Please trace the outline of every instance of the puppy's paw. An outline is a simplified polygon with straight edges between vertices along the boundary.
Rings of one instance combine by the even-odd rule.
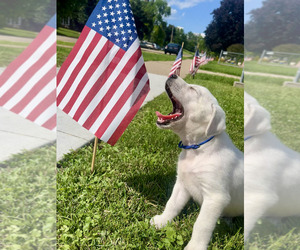
[[[164,219],[162,215],[158,215],[154,216],[150,221],[150,224],[155,226],[157,229],[161,229],[162,228],[166,225],[168,221]]]
[[[204,245],[199,244],[199,242],[196,242],[191,240],[188,244],[184,249],[185,250],[207,250],[207,246],[202,246]]]

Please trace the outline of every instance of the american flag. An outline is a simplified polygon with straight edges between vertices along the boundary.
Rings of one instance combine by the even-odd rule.
[[[189,70],[192,75],[196,74],[197,71],[200,64],[200,57],[198,49],[196,51],[190,67],[190,70]]]
[[[56,68],[56,15],[54,15],[28,47],[7,67],[0,77],[0,105],[9,110],[37,124],[50,130],[55,130],[56,126]]]
[[[57,101],[58,107],[70,116],[82,126],[104,141],[114,145],[118,139],[122,134],[139,109],[149,91],[149,81],[140,47],[131,7],[128,0],[100,0],[88,20],[76,44],[61,68],[57,76]]]
[[[182,47],[181,47],[176,58],[174,63],[173,64],[173,65],[169,74],[169,77],[174,74],[179,76],[180,75],[180,71],[182,62]]]

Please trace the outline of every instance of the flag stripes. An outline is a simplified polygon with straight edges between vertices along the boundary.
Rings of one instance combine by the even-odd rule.
[[[183,47],[181,47],[176,58],[174,63],[173,64],[173,65],[169,74],[169,77],[174,74],[179,76],[180,75],[180,71],[182,62],[182,53]]]
[[[56,128],[56,95],[55,88],[56,66],[56,30],[53,26],[56,15],[52,19],[51,25],[46,25],[29,46],[21,53],[19,57],[12,62],[5,70],[0,77],[0,105],[9,110],[35,123],[48,129],[53,130]]]
[[[139,108],[140,100],[144,100],[149,90],[149,82],[141,52],[138,39],[125,51],[97,32],[87,26],[85,26],[74,48],[58,73],[57,100],[58,107],[70,116],[81,125],[92,132],[99,138],[113,145],[124,131],[129,123],[128,119],[133,117]]]

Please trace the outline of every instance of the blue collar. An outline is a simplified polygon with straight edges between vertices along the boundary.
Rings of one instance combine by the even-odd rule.
[[[245,141],[251,138],[253,136],[247,136],[249,137],[245,137],[244,140]]]
[[[208,142],[214,138],[214,136],[213,136],[208,139],[198,144],[190,145],[191,146],[185,145],[183,145],[181,140],[178,145],[179,148],[188,149],[197,149],[202,145]]]

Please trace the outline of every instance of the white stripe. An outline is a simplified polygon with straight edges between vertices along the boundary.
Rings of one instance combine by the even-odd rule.
[[[43,100],[55,89],[56,80],[55,78],[52,80],[38,93],[26,106],[19,114],[24,117],[27,117],[41,102]],[[52,101],[55,102],[55,99]]]
[[[116,116],[110,125],[102,136],[101,139],[102,140],[106,142],[107,142],[116,130],[133,105],[140,93],[144,87],[148,80],[148,76],[146,72],[139,84],[131,96],[126,102],[122,108]]]
[[[44,52],[52,46],[56,41],[56,30],[54,30],[48,38],[41,44],[39,48],[37,48],[33,54],[14,72],[1,88],[0,95],[0,97],[4,95],[13,85],[16,82],[20,79],[27,70],[43,56]]]
[[[132,69],[127,75],[114,94],[101,113],[89,130],[93,133],[97,133],[96,132],[105,119],[109,114],[114,107],[117,102],[125,91],[126,89],[136,76],[136,75],[144,63],[144,61],[142,57],[140,57],[140,58],[136,64]]]
[[[136,51],[139,46],[139,42],[137,38],[135,41],[130,47],[121,59],[116,67],[102,87],[101,89],[89,104],[82,114],[79,120],[78,119],[78,123],[82,125],[94,110],[99,103],[105,95],[115,80],[119,75],[128,61],[131,57]]]
[[[51,105],[35,119],[34,122],[35,123],[41,126],[42,125],[47,121],[54,115],[55,115],[57,110],[56,111],[56,106],[55,102]]]
[[[48,72],[56,63],[56,54],[55,54],[37,71],[36,71],[34,75],[27,81],[23,87],[19,89],[17,93],[8,101],[6,103],[4,106],[5,108],[10,109],[16,105],[34,86],[45,74],[45,72]],[[53,90],[55,88],[55,84],[54,86]]]
[[[72,62],[69,66],[59,84],[57,88],[57,94],[59,94],[69,78],[72,73],[74,69],[81,59],[87,48],[93,39],[96,33],[97,32],[91,29],[82,45],[79,50]]]
[[[64,97],[59,106],[62,110],[65,107],[73,95],[80,82],[86,73],[97,56],[106,42],[108,40],[104,37],[102,37],[93,50],[89,56],[85,63],[76,77],[74,81],[69,89],[67,93]]]

